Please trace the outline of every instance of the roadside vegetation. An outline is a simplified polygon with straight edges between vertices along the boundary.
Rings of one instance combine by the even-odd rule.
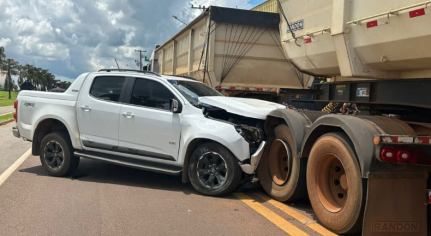
[[[11,92],[11,99],[8,98],[9,94],[8,91],[0,91],[0,107],[11,106],[14,104],[14,100],[15,101],[18,94],[18,92]]]
[[[0,116],[0,123],[7,120],[12,119],[14,114],[12,112],[11,114],[7,114],[7,115]]]

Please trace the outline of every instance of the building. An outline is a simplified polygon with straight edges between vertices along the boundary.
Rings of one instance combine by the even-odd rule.
[[[277,0],[269,0],[251,9],[253,11],[269,12],[272,13],[279,13],[278,3]]]
[[[0,90],[5,90],[6,83],[8,76],[6,71],[0,71]]]

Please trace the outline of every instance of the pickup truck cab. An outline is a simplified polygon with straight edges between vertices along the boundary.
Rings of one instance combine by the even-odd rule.
[[[32,153],[39,156],[43,166],[52,176],[63,176],[72,173],[78,166],[81,157],[100,160],[120,165],[152,171],[182,176],[183,182],[190,182],[197,191],[203,194],[217,196],[232,192],[243,179],[253,178],[265,145],[263,127],[266,116],[273,110],[285,107],[274,103],[252,99],[222,97],[220,93],[208,86],[191,78],[158,75],[150,72],[118,70],[102,70],[98,72],[81,74],[64,93],[56,93],[29,91],[21,91],[15,104],[17,125],[13,130],[13,135],[32,142]]]

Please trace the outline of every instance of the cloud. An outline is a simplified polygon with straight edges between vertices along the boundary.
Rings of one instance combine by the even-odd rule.
[[[48,69],[59,78],[66,80],[72,80],[82,73],[99,69],[116,67],[114,59],[115,57],[122,66],[136,67],[134,61],[139,58],[134,49],[146,50],[148,57],[155,45],[163,43],[185,26],[172,18],[172,14],[188,23],[202,12],[190,8],[191,5],[214,5],[244,8],[249,8],[264,1],[262,0],[156,0],[98,0],[94,1],[82,0],[0,0],[0,6],[2,13],[0,17],[0,46],[4,46],[7,55],[23,64],[29,64]]]

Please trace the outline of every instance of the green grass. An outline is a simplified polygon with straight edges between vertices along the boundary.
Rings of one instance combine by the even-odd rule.
[[[0,107],[10,106],[14,104],[14,100],[15,101],[18,94],[18,92],[11,92],[11,99],[7,99],[9,98],[8,93],[8,91],[0,91]]]
[[[7,115],[0,116],[0,122],[7,120],[12,119],[14,114],[12,112],[11,114],[7,114]]]

